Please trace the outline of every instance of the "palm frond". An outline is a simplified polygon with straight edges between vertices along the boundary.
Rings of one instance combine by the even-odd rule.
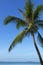
[[[20,13],[24,16],[24,13],[20,8],[18,9]]]
[[[43,5],[39,5],[39,7],[38,5],[34,12],[34,17],[33,15],[34,19],[35,19],[39,18],[39,14],[43,11]]]
[[[26,18],[25,13],[20,9],[18,9],[20,13],[21,13],[24,18]]]
[[[7,16],[4,20],[4,24],[6,24],[10,23],[10,22],[15,20],[15,17],[13,16]]]
[[[43,20],[36,20],[35,23],[37,26],[43,28]]]
[[[26,29],[19,34],[18,35],[14,40],[10,46],[9,49],[10,52],[13,48],[14,46],[15,48],[15,44],[16,45],[20,42],[22,42],[23,38],[28,34],[26,33],[30,31],[27,31],[30,29]]]
[[[43,24],[43,20],[36,20],[35,23],[38,24]]]
[[[32,16],[33,4],[31,1],[32,0],[27,0],[26,4],[25,5],[25,13],[26,17],[31,19],[32,17]]]
[[[15,24],[16,22],[17,27],[20,28],[22,26],[26,26],[27,25],[26,22],[19,18],[13,16],[9,16],[5,18],[4,23],[5,24],[7,24],[13,21]]]
[[[23,21],[19,21],[16,26],[17,26],[18,30],[22,25],[22,27],[27,26],[27,25],[28,24]]]
[[[25,13],[20,9],[18,9],[20,13],[24,14],[22,13]]]
[[[39,32],[38,33],[38,41],[43,48],[43,39]]]
[[[39,24],[39,27],[43,29],[43,24]]]

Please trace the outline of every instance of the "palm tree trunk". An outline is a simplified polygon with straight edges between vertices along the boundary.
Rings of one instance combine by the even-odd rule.
[[[33,42],[34,40],[34,45],[38,55],[41,65],[43,65],[43,63],[41,55],[37,46],[36,42],[35,41],[34,34],[32,34]]]

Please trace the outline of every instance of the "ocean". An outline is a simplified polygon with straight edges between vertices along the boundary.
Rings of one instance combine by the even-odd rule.
[[[18,62],[20,63],[16,62],[0,62],[0,65],[40,65],[40,63],[36,62]]]

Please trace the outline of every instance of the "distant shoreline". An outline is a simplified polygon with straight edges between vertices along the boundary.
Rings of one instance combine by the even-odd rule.
[[[20,63],[18,64],[23,63],[27,63],[31,64],[29,63],[34,64],[40,64],[40,62],[0,62],[1,63],[14,63],[12,64],[16,63]]]

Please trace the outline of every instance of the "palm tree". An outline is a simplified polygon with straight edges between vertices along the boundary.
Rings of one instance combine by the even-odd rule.
[[[4,23],[4,24],[8,25],[7,24],[13,21],[15,23],[16,23],[17,28],[19,29],[20,27],[24,27],[24,30],[19,34],[18,35],[13,41],[10,46],[9,48],[9,52],[14,48],[12,47],[16,47],[14,46],[20,42],[22,42],[23,38],[29,34],[30,35],[31,34],[34,44],[36,50],[40,61],[41,65],[43,65],[43,61],[40,53],[36,43],[34,34],[37,33],[38,34],[37,37],[40,42],[42,47],[43,47],[43,39],[38,30],[41,28],[39,27],[43,28],[43,20],[39,19],[39,15],[43,10],[43,4],[39,5],[35,8],[34,9],[34,4],[30,1],[32,0],[27,0],[24,7],[24,11],[23,11],[20,9],[18,9],[20,13],[21,13],[24,18],[24,20],[21,19],[17,17],[13,16],[8,16],[5,18]]]

